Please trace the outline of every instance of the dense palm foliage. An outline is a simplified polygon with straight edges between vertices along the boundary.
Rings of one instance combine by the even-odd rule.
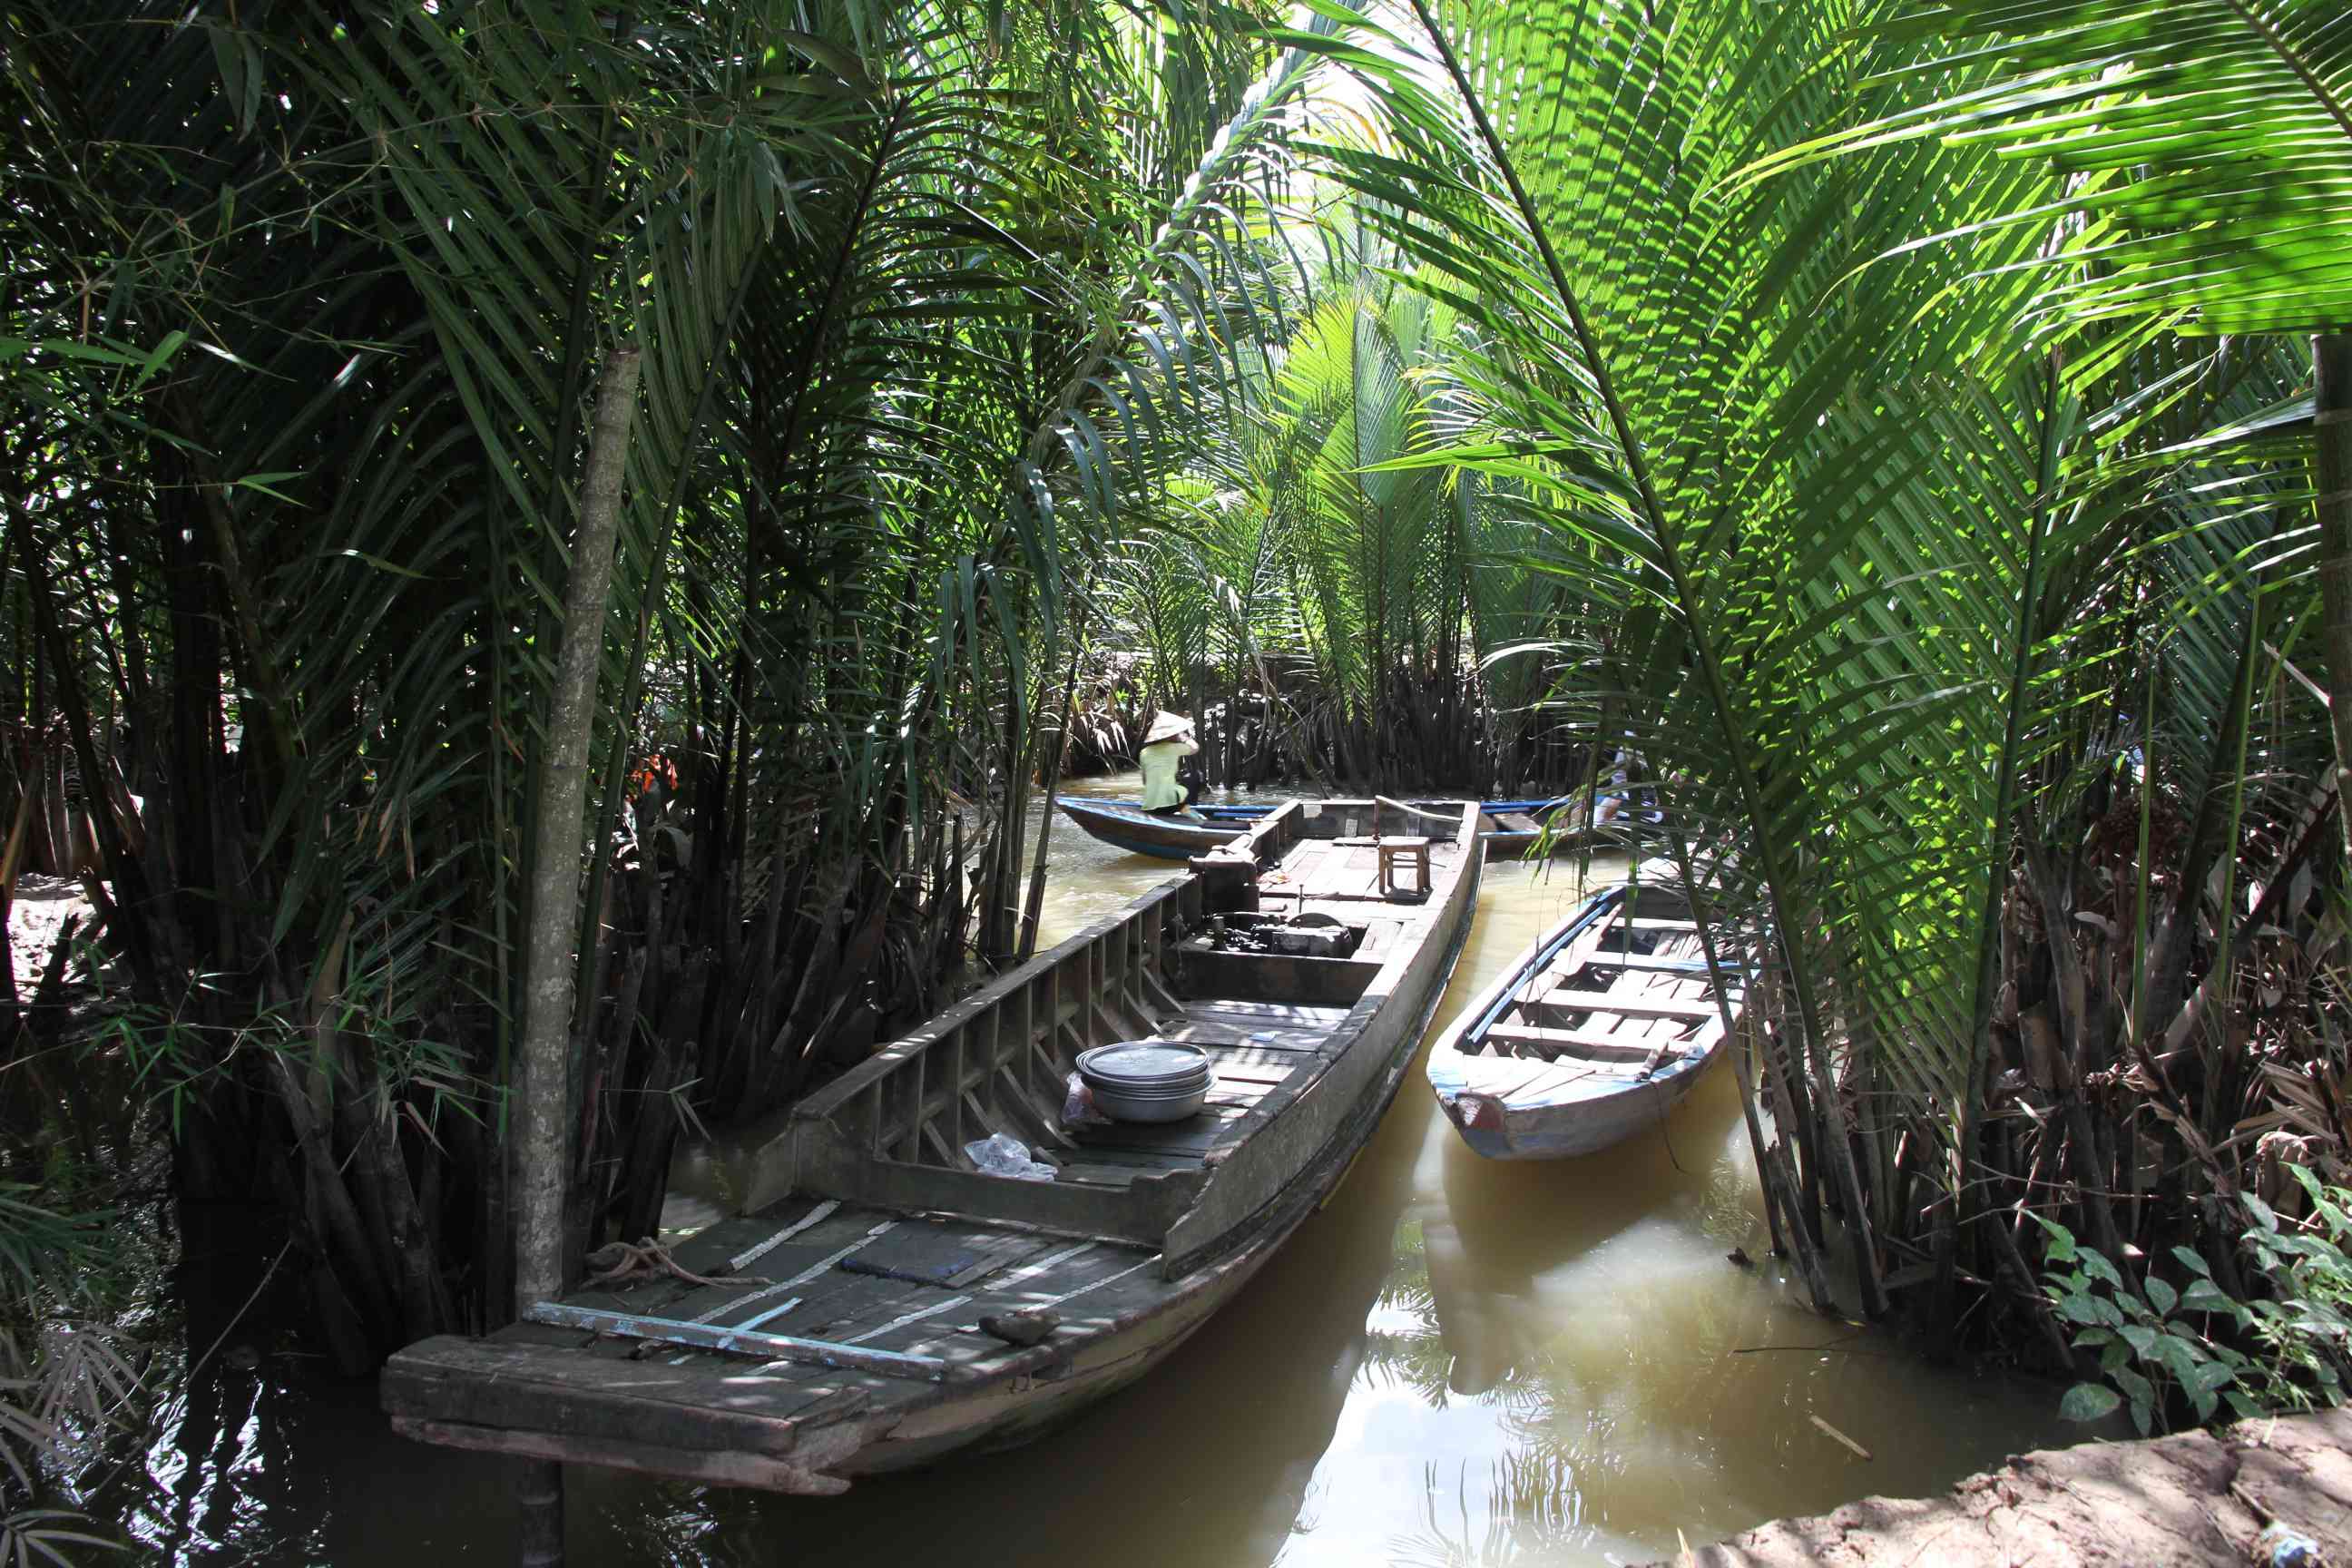
[[[1379,97],[1398,151],[1333,155],[1408,252],[1446,276],[1486,342],[1474,427],[1414,461],[1524,479],[1550,521],[1550,563],[1582,605],[1590,659],[1556,694],[1593,732],[1626,735],[1674,780],[1666,849],[1706,891],[1733,950],[1763,965],[1779,1040],[1762,1086],[1782,1142],[1760,1151],[1783,1233],[1801,1255],[1822,1240],[1823,1204],[1843,1219],[1858,1304],[1875,1312],[1904,1285],[1999,1280],[2034,1310],[2015,1204],[2063,1209],[2104,1247],[2202,1237],[2213,1194],[2234,1190],[2282,1076],[2333,1085],[2342,1065],[2336,977],[2308,931],[2313,816],[2332,807],[2324,721],[2295,666],[2316,611],[2303,465],[2230,438],[2299,390],[2303,362],[2259,341],[2185,339],[2182,295],[2164,321],[2113,323],[2114,251],[2154,255],[2152,208],[2071,179],[2116,152],[2096,103],[2081,107],[2079,158],[2042,122],[2031,51],[2002,55],[2020,26],[2047,51],[2102,45],[2083,93],[2129,92],[2140,40],[1990,5],[1916,12],[1837,4],[1570,4],[1412,9],[1410,27],[1359,20],[1362,53],[1334,49]],[[2011,135],[1898,135],[1924,116],[1946,132],[2000,112],[2029,119]],[[2305,37],[2341,69],[2345,29],[2310,7]],[[2256,136],[2263,103],[2200,100]],[[1995,39],[1972,54],[1943,37],[1972,25]],[[2158,121],[2155,76],[2135,124]],[[2179,246],[2231,244],[2200,225]],[[2036,323],[2068,321],[2060,353]]]
[[[942,6],[663,5],[608,13],[562,4],[176,8],[129,1],[5,11],[9,142],[7,399],[11,806],[19,841],[66,870],[84,821],[121,967],[118,1038],[168,1103],[184,1193],[296,1198],[321,1322],[350,1362],[504,1300],[504,1133],[545,703],[598,365],[625,345],[642,364],[593,742],[574,1056],[573,1247],[649,1228],[681,1115],[771,1105],[929,1001],[967,946],[1017,943],[1018,779],[1034,770],[1048,650],[1071,631],[1074,578],[1121,497],[1139,511],[1217,396],[1220,310],[1276,286],[1261,219],[1309,60],[1275,58],[1240,9]]]
[[[1410,274],[1359,215],[1336,207],[1321,215],[1328,247],[1307,268],[1283,334],[1266,344],[1262,388],[1237,402],[1235,417],[1171,494],[1190,503],[1114,549],[1116,618],[1147,659],[1149,685],[1172,705],[1208,708],[1223,721],[1209,739],[1235,747],[1229,764],[1209,770],[1219,782],[1262,783],[1270,768],[1362,787],[1465,787],[1506,795],[1572,771],[1528,711],[1549,668],[1543,661],[1494,657],[1537,641],[1557,626],[1547,582],[1529,563],[1532,520],[1512,483],[1475,475],[1453,483],[1433,468],[1390,467],[1443,442],[1471,400],[1454,374],[1453,355],[1476,350],[1455,309]]]

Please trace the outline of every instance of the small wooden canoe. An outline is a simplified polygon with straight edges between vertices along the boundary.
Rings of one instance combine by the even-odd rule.
[[[1065,795],[1056,797],[1056,804],[1065,816],[1094,838],[1128,852],[1173,860],[1187,860],[1239,840],[1265,816],[1219,816],[1152,814],[1129,802]]]
[[[1149,814],[1137,802],[1061,795],[1055,801],[1066,817],[1096,839],[1129,852],[1170,859],[1187,859],[1217,846],[1234,841],[1276,807],[1271,805],[1198,805],[1186,816]],[[1559,799],[1498,800],[1480,803],[1480,838],[1487,859],[1521,856],[1540,839],[1550,818],[1559,812],[1581,813],[1582,796]],[[1605,837],[1607,823],[1602,833],[1566,829],[1552,836],[1554,852],[1581,847]],[[1444,812],[1453,803],[1416,799],[1401,803],[1419,812]],[[1399,827],[1392,822],[1365,825],[1367,831]]]
[[[1425,1072],[1442,1109],[1473,1151],[1495,1159],[1553,1159],[1594,1152],[1658,1122],[1690,1089],[1742,1017],[1745,987],[1736,973],[1713,984],[1687,901],[1671,889],[1616,886],[1597,893],[1517,957],[1431,1049]]]
[[[1022,1442],[1150,1370],[1230,1300],[1334,1189],[1392,1100],[1467,931],[1480,875],[1475,805],[1458,803],[1450,831],[1391,844],[1349,833],[1370,802],[1292,802],[1115,916],[997,980],[801,1102],[741,1176],[742,1213],[674,1247],[683,1271],[541,1303],[489,1338],[434,1337],[394,1356],[380,1386],[396,1430],[438,1445],[805,1494],[840,1492],[854,1476],[922,1464],[964,1447]],[[1064,1120],[1066,1084],[1081,1050],[1140,1037],[1188,1043],[1209,1054],[1216,1079],[1204,1110],[1183,1122],[1073,1125]],[[1039,1170],[998,1174],[968,1152],[997,1133],[1018,1142]],[[1017,1313],[1051,1330],[1024,1346]],[[1426,864],[1427,889],[1396,888]]]

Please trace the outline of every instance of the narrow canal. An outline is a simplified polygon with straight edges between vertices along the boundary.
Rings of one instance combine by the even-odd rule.
[[[1596,1158],[1533,1167],[1486,1164],[1460,1147],[1414,1075],[1339,1192],[1233,1305],[1150,1376],[1040,1444],[909,1476],[867,1480],[834,1500],[707,1491],[604,1472],[573,1471],[569,1495],[572,1562],[584,1565],[856,1561],[978,1568],[1251,1568],[1370,1563],[1580,1564],[1640,1563],[1779,1515],[1819,1511],[1864,1493],[1927,1493],[2011,1452],[2064,1440],[2049,1388],[1976,1379],[1929,1366],[1883,1338],[1816,1317],[1770,1263],[1732,1074],[1717,1069],[1657,1131]],[[504,1563],[513,1555],[511,1483],[500,1464],[395,1440],[374,1412],[373,1388],[321,1384],[290,1344],[224,1358],[177,1388],[143,1468],[100,1498],[163,1559],[197,1563]],[[1488,866],[1477,921],[1440,1015],[1444,1019],[1575,897],[1574,868]],[[1045,942],[1059,940],[1174,870],[1122,856],[1057,825]],[[685,1173],[688,1187],[724,1186],[723,1161]],[[1817,1425],[1816,1417],[1871,1452],[1867,1463]],[[1131,795],[1132,777],[1089,786]],[[717,1212],[688,1194],[677,1213]]]

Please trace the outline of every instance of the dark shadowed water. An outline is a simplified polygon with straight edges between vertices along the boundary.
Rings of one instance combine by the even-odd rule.
[[[1150,1376],[1039,1444],[918,1474],[866,1481],[835,1500],[718,1492],[598,1471],[570,1472],[570,1537],[574,1564],[859,1562],[990,1567],[1250,1568],[1372,1563],[1582,1564],[1643,1562],[1780,1515],[1819,1511],[1868,1492],[1918,1494],[2063,1434],[2048,1387],[1977,1380],[1924,1363],[1889,1341],[1814,1315],[1769,1259],[1732,1074],[1718,1068],[1658,1130],[1601,1156],[1543,1166],[1488,1165],[1459,1146],[1415,1074],[1341,1189],[1228,1309]],[[503,1463],[397,1440],[376,1412],[373,1387],[333,1384],[278,1338],[249,1366],[228,1355],[175,1385],[145,1459],[100,1498],[158,1557],[193,1563],[330,1563],[387,1568],[513,1560],[513,1486]],[[1439,1018],[1445,1018],[1574,899],[1574,871],[1489,866],[1477,921]],[[1175,868],[1109,852],[1064,824],[1055,829],[1045,942],[1114,910]],[[1865,1463],[1814,1424],[1817,1416],[1871,1452]],[[223,1325],[190,1322],[183,1337],[202,1350]],[[1748,1271],[1725,1259],[1736,1247],[1767,1265]],[[1092,787],[1132,795],[1132,777]]]

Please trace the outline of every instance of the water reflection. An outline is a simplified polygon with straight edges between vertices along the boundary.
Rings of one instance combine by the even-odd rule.
[[[836,1558],[994,1568],[1098,1563],[1128,1568],[1302,1568],[1345,1563],[1585,1564],[1646,1561],[1781,1513],[1820,1510],[1866,1491],[1929,1491],[2011,1451],[2058,1439],[2047,1390],[1972,1383],[1924,1366],[1878,1339],[1812,1315],[1780,1273],[1726,1262],[1734,1247],[1767,1259],[1732,1074],[1717,1069],[1655,1132],[1591,1160],[1546,1165],[1489,1164],[1461,1148],[1414,1075],[1341,1189],[1237,1300],[1156,1373],[1041,1443],[911,1476],[865,1480],[837,1500],[716,1492],[605,1472],[572,1471],[571,1536],[575,1564],[743,1564]],[[393,1438],[365,1387],[318,1386],[299,1363],[272,1352],[254,1370],[222,1364],[177,1394],[129,1510],[158,1555],[190,1563],[506,1563],[513,1552],[511,1484],[500,1464]],[[1574,899],[1573,877],[1495,865],[1442,1018]],[[1125,903],[1176,868],[1116,854],[1060,824],[1043,939],[1049,942]],[[1811,1426],[1818,1414],[1877,1455],[1864,1465]]]

